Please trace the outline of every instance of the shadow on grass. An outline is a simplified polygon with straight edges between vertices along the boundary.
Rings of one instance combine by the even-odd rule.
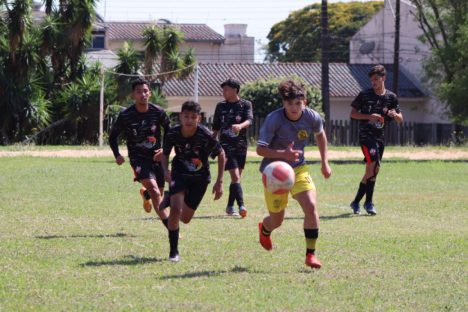
[[[252,271],[247,268],[236,266],[235,267],[229,270],[215,270],[207,271],[189,272],[181,274],[168,275],[160,277],[160,279],[184,279],[188,278],[207,277],[211,277],[220,276],[225,274],[238,273],[258,273],[260,272]]]
[[[35,238],[42,239],[55,239],[80,238],[110,238],[131,237],[136,237],[133,235],[129,235],[125,233],[116,233],[114,234],[97,234],[77,235],[53,235],[35,236]]]
[[[326,216],[320,215],[320,219],[323,220],[329,220],[340,219],[345,218],[345,219],[354,217],[352,213],[345,213],[338,215],[334,215]],[[283,219],[286,220],[303,220],[304,218],[304,216],[287,216]]]
[[[129,255],[124,257],[124,259],[111,260],[105,261],[89,261],[85,263],[80,264],[80,266],[85,267],[111,266],[120,265],[139,265],[151,263],[155,263],[165,261],[165,259],[150,257],[152,258],[143,257],[139,257],[131,255]]]

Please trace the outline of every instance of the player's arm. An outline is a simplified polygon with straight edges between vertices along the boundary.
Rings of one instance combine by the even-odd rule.
[[[215,194],[214,200],[220,199],[223,193],[223,179],[224,171],[226,160],[225,154],[223,149],[221,148],[220,152],[217,157],[218,161],[218,172],[216,181],[214,185],[213,184],[213,189],[212,193]]]
[[[236,132],[238,132],[243,129],[246,128],[247,128],[252,124],[253,120],[253,115],[252,106],[250,102],[248,102],[245,107],[245,115],[244,117],[246,120],[239,124],[233,124],[232,126],[232,130]]]
[[[297,150],[293,149],[294,142],[291,142],[286,149],[272,149],[265,145],[257,144],[257,146],[256,151],[258,155],[266,158],[283,159],[290,162],[295,162],[299,161],[300,157],[299,156],[304,152],[301,150]]]
[[[326,179],[330,177],[332,172],[328,162],[328,143],[326,135],[324,130],[322,130],[322,131],[316,134],[315,135],[316,140],[320,155],[321,159],[321,171],[323,175]]]
[[[403,122],[403,116],[401,112],[398,112],[394,109],[392,109],[388,111],[387,116],[394,119],[397,123],[399,123]]]
[[[215,112],[213,117],[212,132],[212,136],[214,139],[218,139],[219,129],[220,131],[221,125],[221,119],[220,104],[218,104],[215,109]]]
[[[110,133],[109,138],[109,144],[118,165],[121,165],[125,161],[124,157],[120,154],[119,149],[118,142],[118,138],[123,128],[121,115],[119,114],[115,124],[113,126]]]
[[[368,120],[372,122],[374,122],[378,121],[382,122],[384,121],[384,117],[379,114],[363,114],[359,112],[357,108],[353,107],[352,107],[350,115],[350,118],[360,120]]]
[[[167,155],[163,153],[161,156],[161,166],[163,170],[166,182],[170,183],[171,181],[171,174],[168,168],[169,164],[169,155]]]

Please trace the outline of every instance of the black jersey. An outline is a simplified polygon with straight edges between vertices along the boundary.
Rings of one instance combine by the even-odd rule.
[[[396,94],[388,90],[382,95],[377,95],[372,88],[360,92],[351,104],[351,106],[358,110],[362,114],[379,114],[385,118],[385,123],[377,122],[371,122],[368,120],[360,120],[359,137],[361,143],[369,139],[378,140],[376,141],[384,142],[384,125],[392,119],[387,116],[387,112],[394,108],[396,112],[400,113],[400,108]]]
[[[212,137],[212,132],[203,126],[199,125],[194,135],[190,137],[184,137],[181,132],[182,125],[176,125],[167,132],[163,146],[163,151],[164,155],[169,156],[173,147],[175,151],[175,155],[172,161],[172,168],[173,176],[180,174],[183,175],[205,177],[210,181],[210,174],[208,157],[214,158],[220,154],[222,150],[220,143]]]
[[[241,98],[238,102],[232,103],[225,101],[218,103],[215,110],[212,129],[219,132],[219,140],[223,148],[227,154],[236,153],[246,153],[248,145],[245,127],[238,134],[232,132],[231,127],[234,124],[238,124],[248,120],[252,123],[253,117],[252,106],[252,102],[242,99]]]
[[[148,111],[144,113],[137,112],[135,105],[132,105],[120,113],[110,133],[109,139],[109,143],[115,157],[119,156],[118,142],[117,138],[123,131],[125,136],[127,145],[129,158],[133,159],[137,158],[152,159],[154,155],[154,151],[162,147],[162,130],[168,131],[170,122],[168,116],[162,108],[153,104],[149,104]]]

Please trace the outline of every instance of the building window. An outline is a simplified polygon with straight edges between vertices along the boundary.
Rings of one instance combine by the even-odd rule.
[[[92,44],[91,48],[94,49],[104,49],[105,47],[105,37],[102,35],[93,35],[92,38]]]

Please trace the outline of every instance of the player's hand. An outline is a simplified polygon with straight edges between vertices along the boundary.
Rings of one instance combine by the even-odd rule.
[[[162,149],[159,149],[155,150],[153,157],[153,161],[158,162],[160,162],[162,157]]]
[[[221,198],[223,193],[223,188],[222,181],[217,180],[213,187],[212,193],[214,194],[214,200],[217,200]]]
[[[325,179],[327,179],[331,176],[332,172],[332,171],[328,163],[329,162],[322,164],[321,169],[322,175],[323,175]]]
[[[172,178],[171,171],[169,170],[167,171],[166,171],[164,175],[165,181],[169,183],[169,185],[170,185]]]
[[[374,122],[372,123],[377,122],[382,122],[383,124],[384,120],[384,117],[379,114],[372,114],[370,115],[369,116],[369,121]]]
[[[387,114],[389,117],[394,118],[397,114],[396,110],[394,109],[392,109],[388,111]]]
[[[300,158],[300,157],[303,153],[303,151],[293,149],[294,143],[295,142],[291,142],[288,146],[286,150],[284,152],[284,159],[285,159],[291,162],[298,162]]]
[[[233,124],[231,127],[232,132],[237,133],[239,133],[242,128],[239,124]]]
[[[116,159],[116,161],[117,165],[121,165],[125,162],[125,158],[123,156],[119,155]]]

